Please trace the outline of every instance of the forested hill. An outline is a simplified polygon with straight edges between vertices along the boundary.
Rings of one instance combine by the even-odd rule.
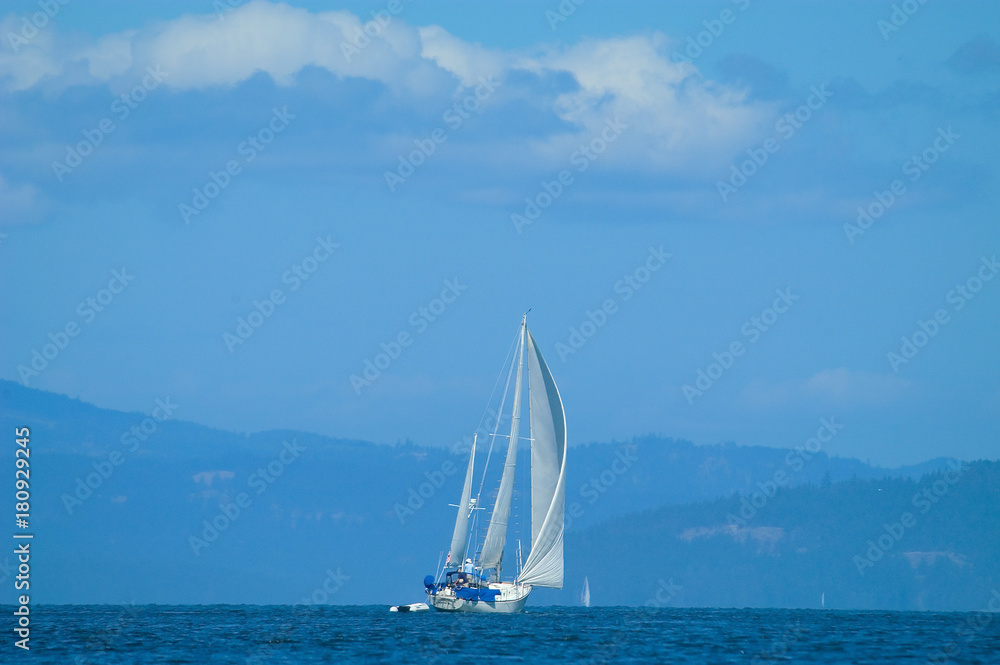
[[[128,413],[98,408],[81,401],[0,381],[0,426],[10,433],[17,427],[31,428],[31,518],[40,545],[32,558],[38,602],[295,603],[338,578],[336,593],[318,592],[321,602],[366,604],[420,599],[422,580],[448,546],[467,456],[464,446],[379,445],[291,431],[238,434],[184,422],[182,404],[150,405],[150,413]],[[612,558],[589,562],[578,558],[598,545],[577,545],[576,537],[598,538],[590,528],[625,529],[632,519],[631,514],[674,504],[693,504],[664,510],[664,516],[713,513],[684,522],[692,528],[726,525],[717,502],[738,492],[749,494],[775,479],[792,488],[852,479],[915,478],[948,464],[946,458],[897,469],[876,468],[860,461],[780,448],[701,445],[649,435],[624,441],[572,446],[567,489],[567,566],[570,575],[591,574],[593,584],[612,571],[632,570],[638,552],[649,562],[726,538],[714,535],[683,540],[668,530],[634,535],[635,541]],[[526,535],[524,494],[515,491],[510,547]],[[596,602],[643,602],[643,586],[595,595]],[[537,602],[576,602],[575,591],[550,596],[540,589]],[[12,562],[9,555],[0,554],[0,581]],[[13,585],[3,584],[0,601],[13,598]],[[613,543],[627,535],[613,531],[599,537]],[[716,596],[691,596],[691,603],[710,602]],[[765,510],[749,526],[765,526]],[[13,496],[12,472],[2,482]],[[766,507],[771,510],[785,500],[783,493]],[[660,576],[661,565],[648,570]]]
[[[760,492],[693,504],[668,506],[623,517],[570,536],[567,541],[567,602],[574,600],[584,576],[588,576],[595,605],[636,604],[666,599],[674,606],[762,607],[767,606],[820,608],[854,608],[964,610],[1000,609],[1000,462],[980,460],[926,476],[918,481],[906,478],[856,479],[825,486],[811,485],[778,490],[768,497]]]

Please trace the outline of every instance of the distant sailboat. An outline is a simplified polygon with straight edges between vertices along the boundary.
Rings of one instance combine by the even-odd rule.
[[[583,588],[581,595],[581,604],[585,607],[590,607],[591,601],[589,582],[588,578],[585,576]]]
[[[532,587],[563,588],[563,543],[567,440],[565,415],[559,391],[535,341],[527,328],[525,315],[519,329],[515,357],[511,362],[501,404],[501,414],[512,377],[514,382],[510,428],[505,461],[496,500],[484,540],[477,553],[474,528],[470,530],[470,522],[476,523],[480,496],[471,496],[477,439],[474,438],[457,513],[448,560],[435,576],[428,575],[424,580],[429,606],[442,611],[491,612],[513,613],[522,611]],[[527,359],[531,454],[530,475],[531,495],[531,545],[529,553],[522,566],[520,540],[517,546],[516,577],[502,582],[500,577],[510,515],[518,450],[523,368]],[[489,445],[505,435],[497,433],[499,418]]]

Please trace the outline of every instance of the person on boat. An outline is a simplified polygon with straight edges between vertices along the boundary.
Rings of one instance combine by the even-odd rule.
[[[467,558],[463,567],[463,572],[467,574],[474,574],[474,566],[472,560],[469,558]]]

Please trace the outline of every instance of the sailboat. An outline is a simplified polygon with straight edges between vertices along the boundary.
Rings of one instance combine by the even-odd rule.
[[[581,595],[581,603],[583,607],[590,608],[591,600],[589,582],[588,578],[585,576],[583,588]]]
[[[515,613],[522,610],[533,587],[563,588],[563,544],[567,441],[565,416],[559,391],[548,367],[526,324],[525,313],[516,338],[516,362],[512,359],[501,403],[501,414],[515,368],[514,387],[505,461],[497,495],[483,541],[479,544],[475,526],[480,512],[479,501],[489,464],[489,454],[477,497],[471,495],[478,435],[473,440],[447,562],[435,575],[425,577],[424,583],[429,605],[440,611]],[[521,542],[517,542],[514,578],[501,580],[520,439],[521,398],[525,359],[527,363],[529,403],[531,530],[530,552],[522,564]],[[495,441],[505,437],[497,432],[500,422],[498,418],[491,435],[490,452]]]

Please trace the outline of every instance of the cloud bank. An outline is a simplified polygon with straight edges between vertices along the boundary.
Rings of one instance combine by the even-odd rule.
[[[188,15],[129,31],[106,35],[88,44],[49,28],[18,48],[0,53],[0,81],[8,93],[43,88],[54,94],[72,85],[108,85],[114,92],[129,88],[151,66],[168,73],[164,86],[177,92],[236,86],[263,72],[281,86],[295,86],[302,71],[315,66],[342,78],[366,79],[386,86],[400,105],[417,104],[475,86],[480,77],[534,77],[536,84],[507,92],[506,100],[536,102],[531,95],[555,95],[547,109],[572,132],[554,132],[527,143],[532,156],[554,163],[564,159],[584,139],[599,132],[608,119],[618,119],[631,128],[606,164],[622,166],[639,163],[654,170],[684,171],[696,164],[718,166],[753,139],[773,116],[773,105],[749,99],[747,90],[705,79],[692,65],[672,62],[667,55],[673,43],[663,34],[588,40],[562,48],[542,46],[528,52],[491,50],[458,38],[439,26],[412,27],[388,11],[368,22],[347,11],[318,12],[257,0],[222,14]],[[575,82],[571,90],[551,91],[545,82],[563,76]],[[3,23],[4,31],[16,30],[18,17],[8,16]]]

